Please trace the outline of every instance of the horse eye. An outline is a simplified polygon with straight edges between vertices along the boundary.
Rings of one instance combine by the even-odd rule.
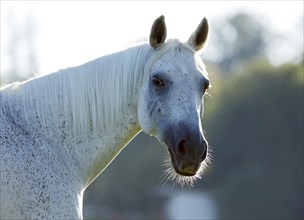
[[[152,81],[153,85],[158,86],[156,87],[161,87],[165,85],[165,83],[159,78],[155,76],[152,78]]]

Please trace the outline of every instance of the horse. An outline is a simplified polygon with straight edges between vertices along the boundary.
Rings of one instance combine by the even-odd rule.
[[[204,109],[204,97],[210,85],[206,68],[198,53],[204,46],[208,39],[209,25],[205,16],[186,42],[175,39],[167,39],[167,30],[164,16],[160,16],[153,23],[148,41],[111,54],[106,55],[78,66],[68,68],[46,75],[34,77],[23,82],[16,82],[2,87],[0,91],[0,144],[1,160],[0,215],[1,219],[83,219],[83,192],[90,184],[112,161],[131,140],[141,131],[157,138],[166,148],[170,159],[165,178],[185,184],[192,185],[195,180],[200,178],[209,160],[209,147],[203,133],[202,120]]]

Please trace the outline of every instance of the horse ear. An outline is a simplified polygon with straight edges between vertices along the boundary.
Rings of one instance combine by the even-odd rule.
[[[161,16],[155,20],[153,24],[151,29],[149,41],[151,46],[155,49],[156,49],[161,46],[164,42],[166,38],[167,34],[166,26],[165,21],[165,19],[163,15]]]
[[[208,35],[209,31],[209,25],[207,19],[204,17],[199,25],[195,31],[190,37],[187,42],[195,51],[197,51],[203,48],[207,40]]]

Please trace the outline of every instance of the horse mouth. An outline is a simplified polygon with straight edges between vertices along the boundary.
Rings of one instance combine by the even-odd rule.
[[[191,176],[195,176],[200,167],[200,163],[195,163],[191,161],[190,162],[185,160],[181,160],[177,159],[173,152],[169,149],[168,150],[170,155],[171,161],[171,163],[176,173],[182,176],[186,176],[190,177]]]
[[[184,176],[195,176],[196,174],[196,172],[194,173],[183,172],[175,169],[175,170],[179,175]]]

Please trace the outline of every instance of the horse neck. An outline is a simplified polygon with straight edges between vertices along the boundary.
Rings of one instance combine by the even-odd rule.
[[[112,160],[123,148],[140,130],[137,117],[137,100],[138,92],[144,73],[145,65],[151,54],[151,49],[146,43],[112,55],[105,56],[77,67],[69,68],[49,75],[34,79],[22,84],[9,86],[1,92],[7,101],[6,107],[14,110],[10,111],[17,122],[25,127],[38,130],[62,147],[79,162],[86,184],[92,181]]]

